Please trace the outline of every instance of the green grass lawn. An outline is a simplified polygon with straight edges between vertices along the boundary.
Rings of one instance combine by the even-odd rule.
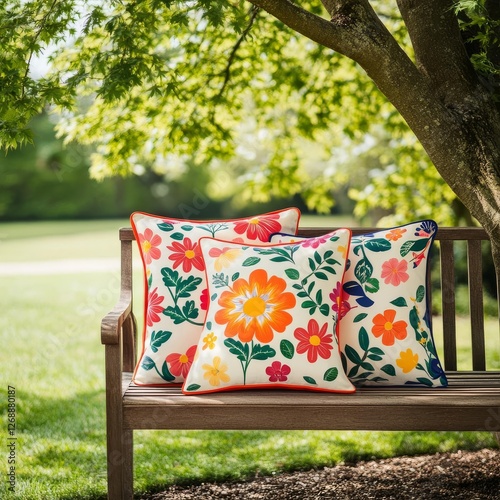
[[[2,401],[7,401],[7,386],[14,386],[16,395],[16,496],[8,495],[6,478],[7,458],[2,452],[0,498],[45,499],[91,499],[106,498],[106,479],[103,348],[99,337],[99,320],[112,306],[118,297],[118,272],[0,277],[0,366],[0,388]],[[287,470],[305,469],[368,458],[497,446],[489,433],[383,432],[252,432],[136,431],[135,448],[135,488],[137,492],[160,490],[170,483],[185,484],[214,480],[237,479]],[[21,224],[0,224],[0,263],[75,258],[112,258],[119,254],[116,231],[125,221],[29,224],[36,237],[27,237],[28,226]],[[498,323],[489,320],[490,335],[489,364],[499,370]],[[6,404],[2,404],[2,443],[6,442],[7,421]],[[467,356],[467,334],[459,341],[461,361]],[[136,279],[139,290],[142,280]]]

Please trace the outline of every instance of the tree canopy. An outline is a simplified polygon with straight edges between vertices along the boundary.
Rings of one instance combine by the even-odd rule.
[[[443,194],[443,201],[457,196],[490,233],[499,226],[500,90],[500,4],[494,0],[333,0],[293,2],[289,0],[221,1],[122,0],[2,0],[0,18],[0,87],[0,142],[7,150],[30,140],[29,119],[48,105],[62,114],[60,129],[67,139],[95,146],[91,169],[94,177],[151,170],[169,172],[175,158],[191,157],[194,162],[214,165],[215,170],[237,153],[249,154],[253,161],[251,175],[245,177],[248,188],[275,196],[300,192],[313,206],[328,210],[328,191],[335,182],[335,170],[329,167],[345,138],[362,143],[366,134],[384,130],[393,150],[403,153],[377,181],[406,187],[402,197],[411,198],[427,181],[431,187],[423,191]],[[302,167],[312,144],[321,148],[323,161],[312,174]],[[40,77],[32,69],[37,56],[50,53],[53,69]],[[429,175],[431,163],[413,137],[414,132],[447,185],[437,175]],[[368,192],[356,194],[365,203],[381,203]],[[264,155],[244,148],[245,142],[259,145]],[[399,184],[393,168],[407,181]],[[408,183],[408,164],[414,181]]]

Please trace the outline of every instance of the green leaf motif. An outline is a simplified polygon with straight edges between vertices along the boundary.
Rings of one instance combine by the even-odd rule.
[[[249,267],[255,265],[259,263],[261,259],[258,257],[248,257],[242,264],[242,266],[247,267]]]
[[[251,359],[264,360],[274,357],[276,355],[276,351],[274,349],[267,345],[262,346],[259,344],[255,344],[253,348],[251,355]]]
[[[246,361],[248,357],[248,345],[244,346],[241,342],[230,338],[224,341],[224,345],[229,348],[229,352],[237,356],[240,361]],[[246,346],[246,350],[245,347]]]
[[[356,277],[361,284],[364,284],[372,276],[373,272],[373,267],[370,261],[366,258],[362,258],[356,265],[354,272]]]
[[[185,231],[189,231],[193,230],[193,226],[191,225],[185,225],[181,226],[181,229]]]
[[[186,389],[186,391],[196,391],[202,387],[198,384],[190,384]]]
[[[148,356],[145,356],[141,364],[141,368],[148,371],[155,367],[155,363],[153,359]]]
[[[179,232],[175,232],[170,235],[171,238],[178,241],[182,241],[184,238],[184,234]]]
[[[295,280],[299,279],[300,275],[298,271],[296,269],[290,268],[289,269],[285,269],[285,273],[290,279]]]
[[[167,232],[171,231],[174,229],[174,225],[170,223],[165,222],[157,225],[160,230]]]
[[[400,252],[401,256],[404,257],[409,253],[412,251],[414,252],[418,252],[424,249],[427,245],[428,240],[424,238],[416,241],[408,241],[404,243],[401,247]]]
[[[426,378],[422,378],[424,377],[420,378],[417,378],[417,381],[424,385],[429,386],[427,387],[432,387],[433,385],[432,381]]]
[[[396,374],[395,367],[389,364],[388,364],[381,367],[381,369],[382,371],[387,374],[391,376],[395,376]]]
[[[378,292],[380,288],[380,284],[378,279],[371,277],[366,280],[365,289],[366,291],[370,293],[374,293]]]
[[[174,324],[180,324],[184,322],[186,320],[178,306],[172,307],[173,306],[168,306],[163,312],[166,316],[171,318],[173,320]]]
[[[315,277],[316,277],[322,280],[328,280],[328,276],[322,271],[317,271],[314,273]]]
[[[170,339],[172,332],[160,330],[161,331],[153,331],[151,335],[150,342],[150,346],[153,352],[155,353],[157,352],[159,347]]]
[[[161,271],[162,277],[163,275],[163,280],[164,284],[168,287],[174,287],[176,286],[179,279],[179,275],[178,272],[173,270],[169,268],[162,268]]]
[[[332,367],[325,372],[323,379],[328,382],[332,382],[333,381],[338,377],[338,372],[339,374],[338,368],[334,367]]]
[[[357,352],[354,348],[348,345],[346,345],[345,350],[345,352],[350,361],[359,366],[362,362],[361,358]]]
[[[314,378],[307,376],[305,376],[303,377],[306,382],[312,385],[317,385],[317,383]]]
[[[185,317],[191,319],[195,319],[197,318],[199,314],[199,310],[195,306],[195,302],[191,300],[192,301],[187,301],[182,310],[184,314]]]
[[[369,315],[366,313],[359,313],[353,320],[353,322],[356,323],[361,321]]]
[[[163,379],[169,382],[170,382],[176,379],[175,378],[170,372],[167,364],[165,360],[162,366],[162,371],[161,375]]]
[[[365,247],[373,252],[383,252],[387,251],[391,249],[391,245],[390,241],[387,240],[382,238],[373,238],[375,239],[370,239],[365,242]]]
[[[418,303],[422,302],[425,296],[425,287],[422,285],[420,285],[417,290],[416,295],[416,300]]]
[[[295,353],[295,349],[294,346],[289,340],[283,339],[280,343],[280,351],[283,356],[288,359],[292,359]]]
[[[330,306],[329,308],[328,304],[322,304],[319,308],[320,312],[325,316],[328,316],[330,311]]]
[[[231,278],[232,282],[236,281],[239,278],[240,274],[241,273],[237,272],[233,274]]]
[[[188,278],[184,280],[180,280],[177,285],[177,292],[179,298],[186,298],[190,297],[191,293],[195,291],[202,282],[203,281],[201,277],[188,276]]]
[[[365,328],[363,327],[362,327],[359,332],[358,338],[359,344],[361,348],[363,351],[367,351],[369,347],[369,337],[367,332]]]
[[[398,298],[391,301],[390,303],[397,307],[407,307],[408,305],[404,297],[398,297]]]

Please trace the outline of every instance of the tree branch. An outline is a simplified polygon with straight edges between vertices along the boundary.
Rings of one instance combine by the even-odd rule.
[[[429,78],[439,94],[446,102],[462,100],[464,93],[470,92],[477,84],[478,80],[462,40],[457,18],[453,9],[453,0],[397,0],[398,6],[409,33],[415,53],[417,66],[424,75]]]

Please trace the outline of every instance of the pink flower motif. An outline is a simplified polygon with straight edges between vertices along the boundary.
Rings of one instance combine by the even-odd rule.
[[[382,272],[381,276],[384,280],[385,284],[390,284],[394,286],[400,285],[400,283],[405,282],[409,279],[409,275],[407,273],[408,263],[404,260],[399,261],[395,258],[391,258],[382,265]]]
[[[204,289],[201,293],[200,302],[200,306],[201,310],[205,310],[206,311],[208,309],[209,299],[208,293],[208,289]]]
[[[153,233],[153,231],[148,227],[143,234],[138,234],[140,246],[142,250],[143,257],[146,264],[150,264],[154,260],[161,258],[161,252],[159,248],[156,248],[163,242],[160,236]]]
[[[157,288],[153,289],[155,290],[149,292],[148,297],[147,320],[147,325],[151,327],[155,323],[161,320],[157,313],[162,313],[164,309],[162,305],[163,299],[164,301],[164,296],[159,296],[157,292]]]
[[[287,380],[287,376],[291,373],[291,368],[287,365],[283,365],[278,361],[274,361],[270,366],[266,368],[266,374],[269,375],[269,382],[283,382]]]
[[[192,345],[185,353],[172,353],[166,357],[166,361],[170,366],[170,372],[175,376],[181,376],[185,379],[193,362],[197,347],[196,345]]]
[[[339,319],[343,318],[347,314],[351,308],[351,306],[348,301],[343,298],[343,296],[345,293],[342,288],[341,282],[337,282],[336,286],[330,294],[329,296],[333,303],[332,306],[332,310],[338,314]]]
[[[310,247],[314,249],[318,248],[320,245],[330,240],[331,235],[323,235],[325,236],[314,237],[306,239],[301,242],[302,247]]]

